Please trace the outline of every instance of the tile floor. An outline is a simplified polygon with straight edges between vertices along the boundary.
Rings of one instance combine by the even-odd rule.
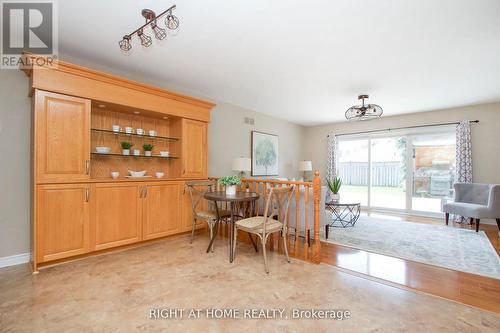
[[[191,245],[186,237],[163,241],[143,247],[81,260],[46,269],[33,276],[26,265],[0,269],[0,332],[130,332],[135,331],[160,332],[203,331],[214,332],[231,331],[244,332],[248,331],[293,332],[311,330],[318,332],[335,331],[350,332],[496,332],[500,331],[500,316],[446,300],[396,288],[351,275],[326,264],[317,265],[293,259],[291,264],[286,263],[284,257],[275,253],[269,254],[270,274],[265,275],[261,254],[256,254],[248,243],[240,243],[237,249],[237,257],[233,264],[228,263],[228,249],[224,239],[217,239],[215,253],[205,254],[207,239],[200,234]],[[238,309],[242,312],[246,309],[284,309],[288,319],[206,319],[203,313],[199,319],[150,319],[150,308],[191,309],[211,309],[215,308]],[[293,309],[349,309],[352,318],[343,321],[302,319],[290,319]]]

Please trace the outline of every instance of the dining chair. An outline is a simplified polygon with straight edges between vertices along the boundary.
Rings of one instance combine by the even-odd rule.
[[[237,231],[241,230],[258,236],[262,245],[262,249],[264,260],[265,270],[268,275],[269,271],[266,253],[266,245],[268,236],[274,233],[281,232],[284,250],[287,262],[290,262],[286,243],[287,233],[286,223],[290,202],[295,186],[295,185],[288,187],[272,187],[267,192],[267,199],[264,211],[263,216],[257,216],[239,220],[235,224],[235,228],[233,246],[233,254],[236,255]]]
[[[217,209],[213,206],[216,204],[210,202],[207,209],[203,209],[200,204],[203,202],[208,202],[204,198],[205,193],[210,192],[214,189],[215,181],[188,181],[184,184],[188,190],[191,199],[192,215],[192,230],[190,239],[190,243],[193,243],[194,234],[196,227],[197,221],[204,221],[208,224],[210,240],[213,236],[214,227],[218,221],[219,218],[224,219],[231,216],[231,212],[223,209],[218,209],[219,217],[217,213]],[[212,243],[211,251],[214,252],[214,246]]]

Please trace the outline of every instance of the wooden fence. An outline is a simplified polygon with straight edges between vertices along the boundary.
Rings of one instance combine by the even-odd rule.
[[[312,253],[312,260],[316,262],[320,261],[320,210],[321,188],[321,181],[319,171],[316,171],[312,182],[287,181],[283,181],[268,179],[256,179],[250,178],[242,179],[242,185],[239,191],[248,188],[249,191],[258,193],[263,199],[261,203],[257,202],[255,206],[255,215],[262,211],[260,204],[265,205],[269,187],[283,187],[295,185],[294,193],[291,200],[295,200],[295,217],[294,221],[290,221],[290,212],[286,221],[287,234],[296,244],[300,241],[298,232],[300,223],[299,220],[299,209],[304,209],[304,223],[306,234],[303,241],[306,246],[311,245]],[[219,178],[215,177],[209,178],[216,181],[216,186],[215,191],[222,191],[226,189],[217,182]],[[307,232],[311,226],[313,230],[312,244],[307,244],[309,239]],[[310,201],[313,200],[313,218],[311,222],[309,219]],[[300,199],[301,187],[304,191],[303,200]],[[290,235],[290,229],[294,230],[293,239]],[[312,198],[309,192],[312,187]]]
[[[401,186],[404,179],[404,173],[400,162],[394,161],[396,162],[372,162],[372,169],[371,178],[372,186],[395,187]],[[367,162],[342,162],[338,164],[338,174],[344,185],[368,186],[368,170],[369,166]]]

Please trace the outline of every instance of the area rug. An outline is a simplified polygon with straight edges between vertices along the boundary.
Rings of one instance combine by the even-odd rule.
[[[500,279],[500,260],[494,248],[483,231],[477,233],[472,230],[458,228],[417,223],[386,220],[362,216],[353,227],[341,228],[330,228],[329,239],[322,239],[323,241],[376,253],[410,260],[483,276]]]

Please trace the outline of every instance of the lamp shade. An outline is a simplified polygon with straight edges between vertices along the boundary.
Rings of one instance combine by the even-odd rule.
[[[235,171],[241,171],[245,172],[247,171],[251,171],[251,160],[250,158],[246,158],[240,157],[242,158],[235,158],[233,161],[232,166],[232,170]]]
[[[312,161],[300,161],[299,164],[299,171],[312,171]]]

